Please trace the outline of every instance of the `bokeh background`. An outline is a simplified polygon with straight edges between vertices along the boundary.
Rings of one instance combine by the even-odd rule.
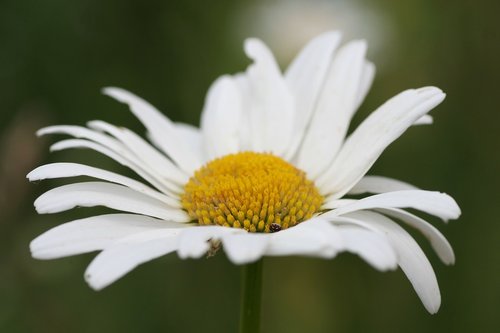
[[[146,98],[172,119],[197,125],[208,85],[220,74],[242,71],[248,63],[241,48],[244,37],[259,36],[271,46],[283,68],[308,38],[328,29],[343,29],[346,39],[365,38],[370,42],[369,57],[379,69],[372,90],[355,119],[356,124],[376,106],[403,89],[431,85],[440,86],[449,96],[434,112],[435,124],[412,128],[388,149],[370,173],[395,177],[429,189],[438,189],[454,195],[464,211],[461,219],[447,224],[432,220],[446,235],[456,250],[457,264],[446,268],[431,251],[425,239],[415,234],[432,262],[440,284],[443,301],[438,315],[429,316],[401,271],[380,274],[355,256],[344,254],[331,261],[299,257],[265,259],[262,332],[498,332],[500,313],[500,223],[498,216],[500,125],[499,95],[500,57],[499,2],[486,0],[328,1],[158,1],[88,0],[70,1],[0,0],[0,332],[235,332],[238,326],[240,270],[221,255],[211,259],[180,261],[175,254],[147,263],[100,293],[89,289],[82,275],[93,254],[51,261],[36,261],[30,257],[28,244],[35,236],[57,224],[97,213],[100,209],[81,209],[50,216],[36,216],[31,202],[46,190],[64,182],[57,180],[28,185],[24,175],[36,166],[53,161],[79,161],[121,172],[128,172],[103,156],[87,151],[67,151],[49,155],[47,146],[57,138],[35,138],[34,130],[49,124],[84,124],[88,120],[101,119],[145,132],[125,107],[100,94],[101,87],[115,84]]]

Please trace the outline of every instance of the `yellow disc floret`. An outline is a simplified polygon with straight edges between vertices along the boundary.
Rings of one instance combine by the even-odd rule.
[[[291,227],[312,217],[319,209],[323,201],[323,197],[319,193],[313,182],[307,179],[305,173],[282,159],[271,154],[264,153],[242,152],[213,160],[195,172],[186,185],[181,199],[182,205],[189,215],[201,225],[216,225],[239,228],[243,228],[251,232],[272,232]]]

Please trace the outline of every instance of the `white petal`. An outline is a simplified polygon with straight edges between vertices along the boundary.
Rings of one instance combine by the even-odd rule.
[[[418,188],[410,184],[394,179],[386,177],[380,176],[364,176],[347,194],[354,195],[366,193],[381,193],[397,191],[404,190],[417,190]]]
[[[248,114],[252,148],[253,151],[262,152],[271,152],[279,156],[283,156],[289,146],[292,136],[295,111],[295,106],[293,97],[281,74],[274,58],[269,49],[259,39],[249,39],[245,41],[245,51],[248,57],[255,61],[249,66],[246,73],[249,86],[249,92],[251,97]]]
[[[136,165],[147,171],[152,176],[157,176],[154,171],[150,170],[149,164],[154,164],[148,160],[145,164],[142,158],[138,158],[128,146],[126,141],[122,142],[103,133],[83,127],[77,126],[60,125],[58,126],[51,126],[40,129],[37,133],[38,135],[57,134],[65,134],[70,135],[76,138],[88,139],[112,151],[123,159],[131,161]],[[100,130],[104,129],[113,134],[120,134],[120,131],[114,126],[101,121],[89,122]],[[148,143],[144,143],[140,148],[152,150],[153,149]],[[186,179],[185,175],[180,174],[178,182],[184,183]],[[152,160],[157,164],[158,164],[158,160]],[[122,136],[117,139],[123,139],[123,134]],[[177,171],[176,176],[179,175],[179,171]],[[136,148],[133,144],[131,148]],[[125,128],[122,132],[126,132]],[[143,140],[139,138],[135,140]]]
[[[101,250],[109,246],[117,240],[138,233],[149,230],[160,230],[166,228],[179,228],[184,226],[178,223],[159,220],[153,218],[140,215],[124,214],[107,214],[73,221],[62,224],[51,229],[39,236],[30,243],[30,249],[33,257],[39,259],[53,259]]]
[[[223,235],[237,233],[245,233],[244,229],[238,229],[216,226],[199,226],[197,227],[189,228],[184,231],[179,238],[177,251],[178,255],[181,259],[194,258],[199,258],[205,254],[211,247],[210,240],[220,240]]]
[[[329,169],[315,182],[323,194],[334,194],[337,198],[341,197],[351,189],[364,175],[378,158],[385,148],[397,138],[418,119],[440,103],[446,97],[438,88],[428,87],[415,90],[408,90],[391,99],[370,115],[349,137],[337,155]]]
[[[103,154],[123,165],[128,167],[159,190],[164,193],[173,198],[179,198],[178,193],[175,192],[170,188],[166,186],[166,182],[163,183],[147,172],[134,162],[97,143],[88,140],[72,139],[60,141],[52,145],[49,149],[53,152],[73,148],[86,148],[94,150]]]
[[[114,243],[99,254],[91,263],[88,267],[85,273],[85,279],[93,289],[98,290],[102,289],[119,279],[139,265],[146,262],[175,251],[177,244],[177,239],[180,229],[162,229],[160,230],[151,230],[129,236]]]
[[[203,143],[209,159],[213,159],[219,157],[229,154],[238,152],[241,143],[240,136],[241,127],[245,126],[242,121],[243,110],[241,93],[234,78],[227,76],[222,76],[213,83],[208,92],[201,118],[201,126],[203,133]]]
[[[195,170],[201,166],[201,162],[186,143],[179,139],[173,123],[149,103],[141,98],[121,88],[109,87],[103,89],[103,93],[115,99],[120,102],[127,104],[132,112],[144,125],[147,129],[157,145],[183,170],[189,175]]]
[[[244,264],[257,261],[259,259],[263,256],[271,239],[269,234],[241,233],[243,234],[227,234],[222,237],[222,242],[224,250],[230,260],[235,264]]]
[[[433,117],[429,115],[424,115],[416,121],[413,125],[429,125],[433,123]]]
[[[87,176],[92,177],[126,186],[136,191],[144,194],[161,201],[172,207],[180,208],[180,202],[153,189],[133,179],[111,172],[101,169],[75,163],[54,163],[41,166],[30,172],[26,177],[31,181],[37,181],[47,179],[61,178],[81,176]]]
[[[142,161],[141,166],[151,174],[155,174],[163,181],[180,184],[184,184],[188,181],[188,176],[180,170],[167,158],[135,133],[125,128],[119,128],[106,122],[97,120],[88,122],[88,127],[101,131],[106,132],[118,139],[125,147],[127,147],[134,156],[134,160]]]
[[[203,164],[207,161],[207,155],[204,148],[203,143],[202,131],[198,128],[189,124],[178,122],[174,124],[178,135],[186,144],[190,146],[191,150],[196,154]]]
[[[112,150],[121,155],[126,155],[127,153],[126,149],[121,143],[114,139],[104,134],[79,126],[61,125],[51,126],[40,129],[37,133],[38,136],[46,135],[51,134],[65,134],[70,135],[76,138],[87,139],[93,141],[102,145]]]
[[[335,199],[333,200],[332,200],[324,202],[322,208],[321,206],[321,210],[329,209],[330,210],[337,209],[344,206],[354,203],[358,201],[357,199]]]
[[[398,262],[396,254],[389,241],[385,236],[363,228],[352,225],[339,225],[337,228],[343,240],[345,250],[358,255],[375,268],[381,271],[396,269]]]
[[[332,63],[318,99],[317,105],[297,158],[297,164],[300,169],[305,170],[310,178],[314,179],[331,164],[344,139],[352,116],[357,105],[359,88],[365,61],[366,45],[365,41],[353,41],[340,48]]]
[[[355,108],[357,110],[360,106],[364,100],[370,89],[373,82],[376,70],[375,65],[366,60],[364,64],[357,96],[357,100]]]
[[[62,212],[78,206],[83,207],[105,206],[113,209],[156,217],[162,219],[178,222],[186,222],[191,221],[189,217],[183,210],[176,208],[172,208],[157,200],[123,186],[109,183],[99,182],[86,182],[66,185],[49,190],[36,199],[34,204],[38,213],[42,214]]]
[[[461,214],[460,209],[454,199],[447,194],[433,191],[415,190],[409,190],[405,191],[397,191],[374,195],[359,200],[351,204],[345,205],[322,215],[327,216],[338,216],[357,211],[362,210],[384,208],[413,208],[438,217],[445,221],[458,218]],[[324,208],[329,209],[328,204],[324,204]]]
[[[400,226],[386,217],[382,215],[371,212],[357,212],[349,215],[349,218],[369,224],[373,228],[377,229],[388,237],[392,244],[398,256],[398,261],[399,265],[410,281],[425,307],[431,314],[436,313],[440,307],[441,299],[440,291],[434,271],[429,261],[419,246],[411,236]]]
[[[301,51],[286,70],[285,75],[285,80],[294,96],[296,105],[294,126],[292,142],[287,153],[289,157],[293,156],[302,139],[305,130],[310,121],[312,115],[321,89],[325,80],[333,55],[341,40],[341,33],[334,31],[329,31],[311,40]]]
[[[450,265],[455,263],[455,254],[450,244],[441,232],[429,223],[421,218],[415,215],[400,209],[390,208],[385,208],[383,209],[377,209],[377,211],[389,216],[400,220],[422,232],[429,240],[433,248],[443,263]]]
[[[343,241],[335,226],[320,218],[316,218],[303,222],[296,226],[270,235],[272,238],[266,251],[266,255],[277,256],[283,256],[294,255],[311,256],[327,258],[333,258],[338,252],[343,250]]]
[[[121,164],[129,167],[146,180],[162,191],[167,187],[166,193],[175,192],[176,186],[170,186],[171,182],[158,180],[158,175],[152,173],[149,167],[141,160],[131,153],[127,147],[117,140],[106,135],[89,129],[77,126],[65,126],[52,126],[41,129],[37,133],[38,135],[55,134],[67,134],[79,138],[87,139],[94,142],[82,140],[66,140],[53,145],[50,151],[55,151],[70,148],[79,148],[83,147],[92,149],[100,152],[112,158]]]

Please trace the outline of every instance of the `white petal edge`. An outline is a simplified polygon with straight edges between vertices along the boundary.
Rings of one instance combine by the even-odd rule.
[[[337,228],[343,240],[345,250],[359,256],[373,267],[380,271],[393,270],[397,268],[398,262],[396,254],[388,239],[384,235],[353,225],[338,225]]]
[[[336,256],[338,252],[344,250],[344,246],[342,238],[336,228],[324,219],[320,218],[315,218],[301,223],[294,227],[276,233],[270,234],[271,240],[266,251],[266,255],[275,256],[281,256],[296,255],[318,257],[326,258],[330,259]]]
[[[89,127],[99,131],[105,132],[113,136],[129,149],[132,154],[135,155],[135,159],[141,161],[144,168],[152,174],[156,174],[164,180],[177,184],[185,184],[189,177],[182,171],[171,161],[143,139],[135,133],[123,127],[118,127],[100,120],[87,122]]]
[[[180,228],[185,227],[181,224],[157,219],[145,216],[132,214],[107,214],[76,220],[59,225],[47,231],[36,238],[30,244],[31,253],[34,258],[46,260],[59,258],[101,250],[105,249],[119,239],[143,232],[149,230],[161,230],[167,228]]]
[[[418,190],[417,187],[402,181],[386,177],[380,176],[364,176],[347,194],[354,195],[366,193],[381,193],[397,191],[404,190]]]
[[[369,61],[365,61],[363,68],[361,79],[358,91],[356,104],[355,109],[357,110],[363,102],[367,95],[372,85],[375,75],[376,71],[376,67],[373,63]]]
[[[271,240],[268,234],[244,233],[239,234],[227,234],[221,237],[224,251],[231,262],[238,265],[254,262],[260,259],[264,254]]]
[[[180,236],[178,242],[177,254],[181,259],[194,258],[194,259],[199,258],[205,254],[211,247],[210,241],[219,241],[225,234],[233,234],[246,233],[246,231],[242,229],[230,228],[218,226],[197,226],[197,227],[186,229]]]
[[[248,113],[252,150],[258,152],[271,152],[279,156],[284,156],[293,136],[293,127],[295,112],[295,105],[293,97],[285,81],[271,52],[263,42],[254,38],[246,40],[244,45],[245,53],[255,62],[248,67],[246,74],[246,78],[249,86],[250,102]]]
[[[37,198],[34,203],[36,209],[39,214],[57,213],[77,207],[86,207],[103,206],[118,210],[145,215],[176,222],[189,222],[190,218],[183,210],[166,206],[163,202],[157,200],[121,185],[102,182],[84,182],[61,186],[48,191]]]
[[[128,236],[117,241],[98,254],[88,267],[85,273],[85,278],[88,284],[95,290],[100,290],[114,282],[141,264],[167,254],[175,251],[177,247],[177,238],[181,231],[180,229],[163,229],[159,230],[150,230]]]
[[[170,181],[166,181],[146,164],[142,160],[137,158],[126,146],[119,141],[105,134],[79,126],[60,125],[58,126],[51,126],[40,129],[36,135],[59,134],[66,134],[78,138],[90,140],[93,143],[87,147],[98,151],[116,160],[121,164],[129,167],[160,190],[167,188],[167,194],[169,191],[178,192],[178,187]],[[60,150],[55,148],[64,146],[64,144],[56,144],[51,147],[51,151]],[[72,141],[74,143],[79,141]]]
[[[209,89],[207,94],[203,111],[201,117],[201,124],[203,140],[203,145],[209,159],[213,159],[219,157],[229,154],[238,152],[241,144],[240,132],[243,125],[243,113],[241,93],[234,78],[227,76],[222,76],[215,81]]]
[[[297,164],[300,169],[305,170],[311,179],[316,179],[332,162],[343,141],[356,106],[367,46],[365,41],[352,41],[341,47],[338,51],[330,66],[323,86],[318,97],[318,101],[309,126],[305,134],[304,139],[297,156]]]
[[[203,146],[203,139],[201,129],[192,125],[185,123],[177,122],[174,124],[175,128],[178,135],[186,144],[190,146],[193,152],[195,152],[198,157],[203,165],[207,160],[207,155]]]
[[[315,108],[319,94],[325,80],[326,74],[333,58],[334,53],[341,41],[341,33],[337,31],[330,31],[320,35],[309,42],[300,52],[288,67],[285,73],[285,79],[288,86],[295,97],[296,108],[295,109],[295,117],[293,133],[295,133],[287,153],[287,159],[290,159],[295,153],[301,141]]]
[[[141,98],[123,89],[114,87],[107,87],[102,90],[103,94],[107,95],[120,102],[127,104],[134,115],[143,123],[158,146],[163,151],[183,170],[189,175],[201,166],[201,162],[196,155],[187,144],[180,139],[176,132],[174,124],[164,115],[148,102]]]
[[[384,208],[413,208],[438,217],[444,221],[452,219],[457,219],[461,213],[460,208],[452,197],[444,193],[432,191],[416,190],[407,190],[405,191],[396,191],[379,194],[367,197],[325,213],[321,216],[340,216],[349,213],[361,210]],[[327,201],[323,207],[328,210],[329,206]],[[335,202],[335,199],[330,202]]]
[[[342,147],[331,166],[315,181],[323,195],[334,194],[338,199],[346,193],[363,177],[387,146],[395,140],[418,119],[443,101],[446,95],[439,89],[434,87],[426,87],[418,89],[405,91],[389,100],[373,113],[351,134]]]
[[[38,167],[29,173],[26,177],[31,181],[38,181],[46,179],[65,178],[69,177],[86,176],[108,181],[114,183],[122,185],[153,198],[161,201],[174,208],[179,208],[181,207],[179,199],[174,199],[159,192],[142,183],[135,180],[109,171],[81,164],[73,163],[53,163]]]
[[[429,115],[424,115],[416,121],[415,122],[413,125],[429,125],[433,124],[433,117]]]
[[[106,135],[84,127],[71,125],[57,125],[45,127],[37,131],[37,136],[42,136],[52,134],[64,134],[72,136],[76,138],[85,139],[92,141],[104,146],[120,155],[126,156],[128,152],[124,146],[117,140]]]
[[[392,208],[386,208],[382,209],[377,209],[377,211],[392,218],[397,219],[418,230],[430,241],[432,247],[442,262],[447,265],[451,265],[455,263],[455,255],[453,249],[448,241],[440,231],[425,220],[415,215],[400,209]]]
[[[97,143],[91,141],[79,139],[68,139],[57,142],[50,147],[50,151],[52,152],[75,148],[85,148],[94,150],[114,160],[120,164],[129,168],[160,191],[165,194],[173,198],[179,198],[178,192],[175,192],[176,188],[171,186],[166,182],[162,182],[153,175],[150,174],[134,161],[119,154],[112,150]]]

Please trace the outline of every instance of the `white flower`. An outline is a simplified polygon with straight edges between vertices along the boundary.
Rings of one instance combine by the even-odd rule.
[[[442,234],[426,221],[402,209],[412,208],[438,217],[445,221],[459,217],[460,209],[451,197],[443,193],[420,190],[403,182],[383,177],[365,175],[384,149],[412,125],[431,122],[427,113],[444,99],[445,95],[438,88],[429,87],[407,90],[392,98],[376,110],[346,138],[349,121],[369,90],[374,74],[374,66],[365,59],[365,41],[353,41],[339,47],[340,35],[336,32],[329,32],[311,40],[282,75],[268,48],[260,40],[250,39],[245,42],[245,52],[253,61],[246,72],[217,79],[208,92],[200,128],[172,122],[144,100],[120,88],[105,88],[104,93],[127,105],[145,126],[153,146],[131,131],[102,121],[90,121],[87,128],[75,126],[54,126],[42,129],[38,134],[66,134],[76,138],[57,142],[51,147],[52,151],[74,148],[90,148],[108,156],[136,172],[148,185],[118,174],[89,166],[72,163],[57,163],[41,166],[27,175],[31,181],[88,175],[101,181],[73,183],[50,190],[34,201],[36,209],[40,214],[61,212],[76,207],[104,206],[127,213],[102,215],[65,223],[48,231],[31,242],[32,256],[39,259],[51,259],[101,250],[87,269],[84,277],[93,289],[102,289],[142,263],[175,251],[182,258],[199,258],[221,246],[231,261],[237,264],[253,262],[264,256],[302,255],[332,258],[342,251],[356,253],[378,270],[402,268],[429,312],[436,313],[440,304],[440,293],[435,275],[428,260],[416,242],[394,219],[421,230],[445,265],[455,261],[453,250]],[[346,194],[376,193],[361,199],[345,199]]]

